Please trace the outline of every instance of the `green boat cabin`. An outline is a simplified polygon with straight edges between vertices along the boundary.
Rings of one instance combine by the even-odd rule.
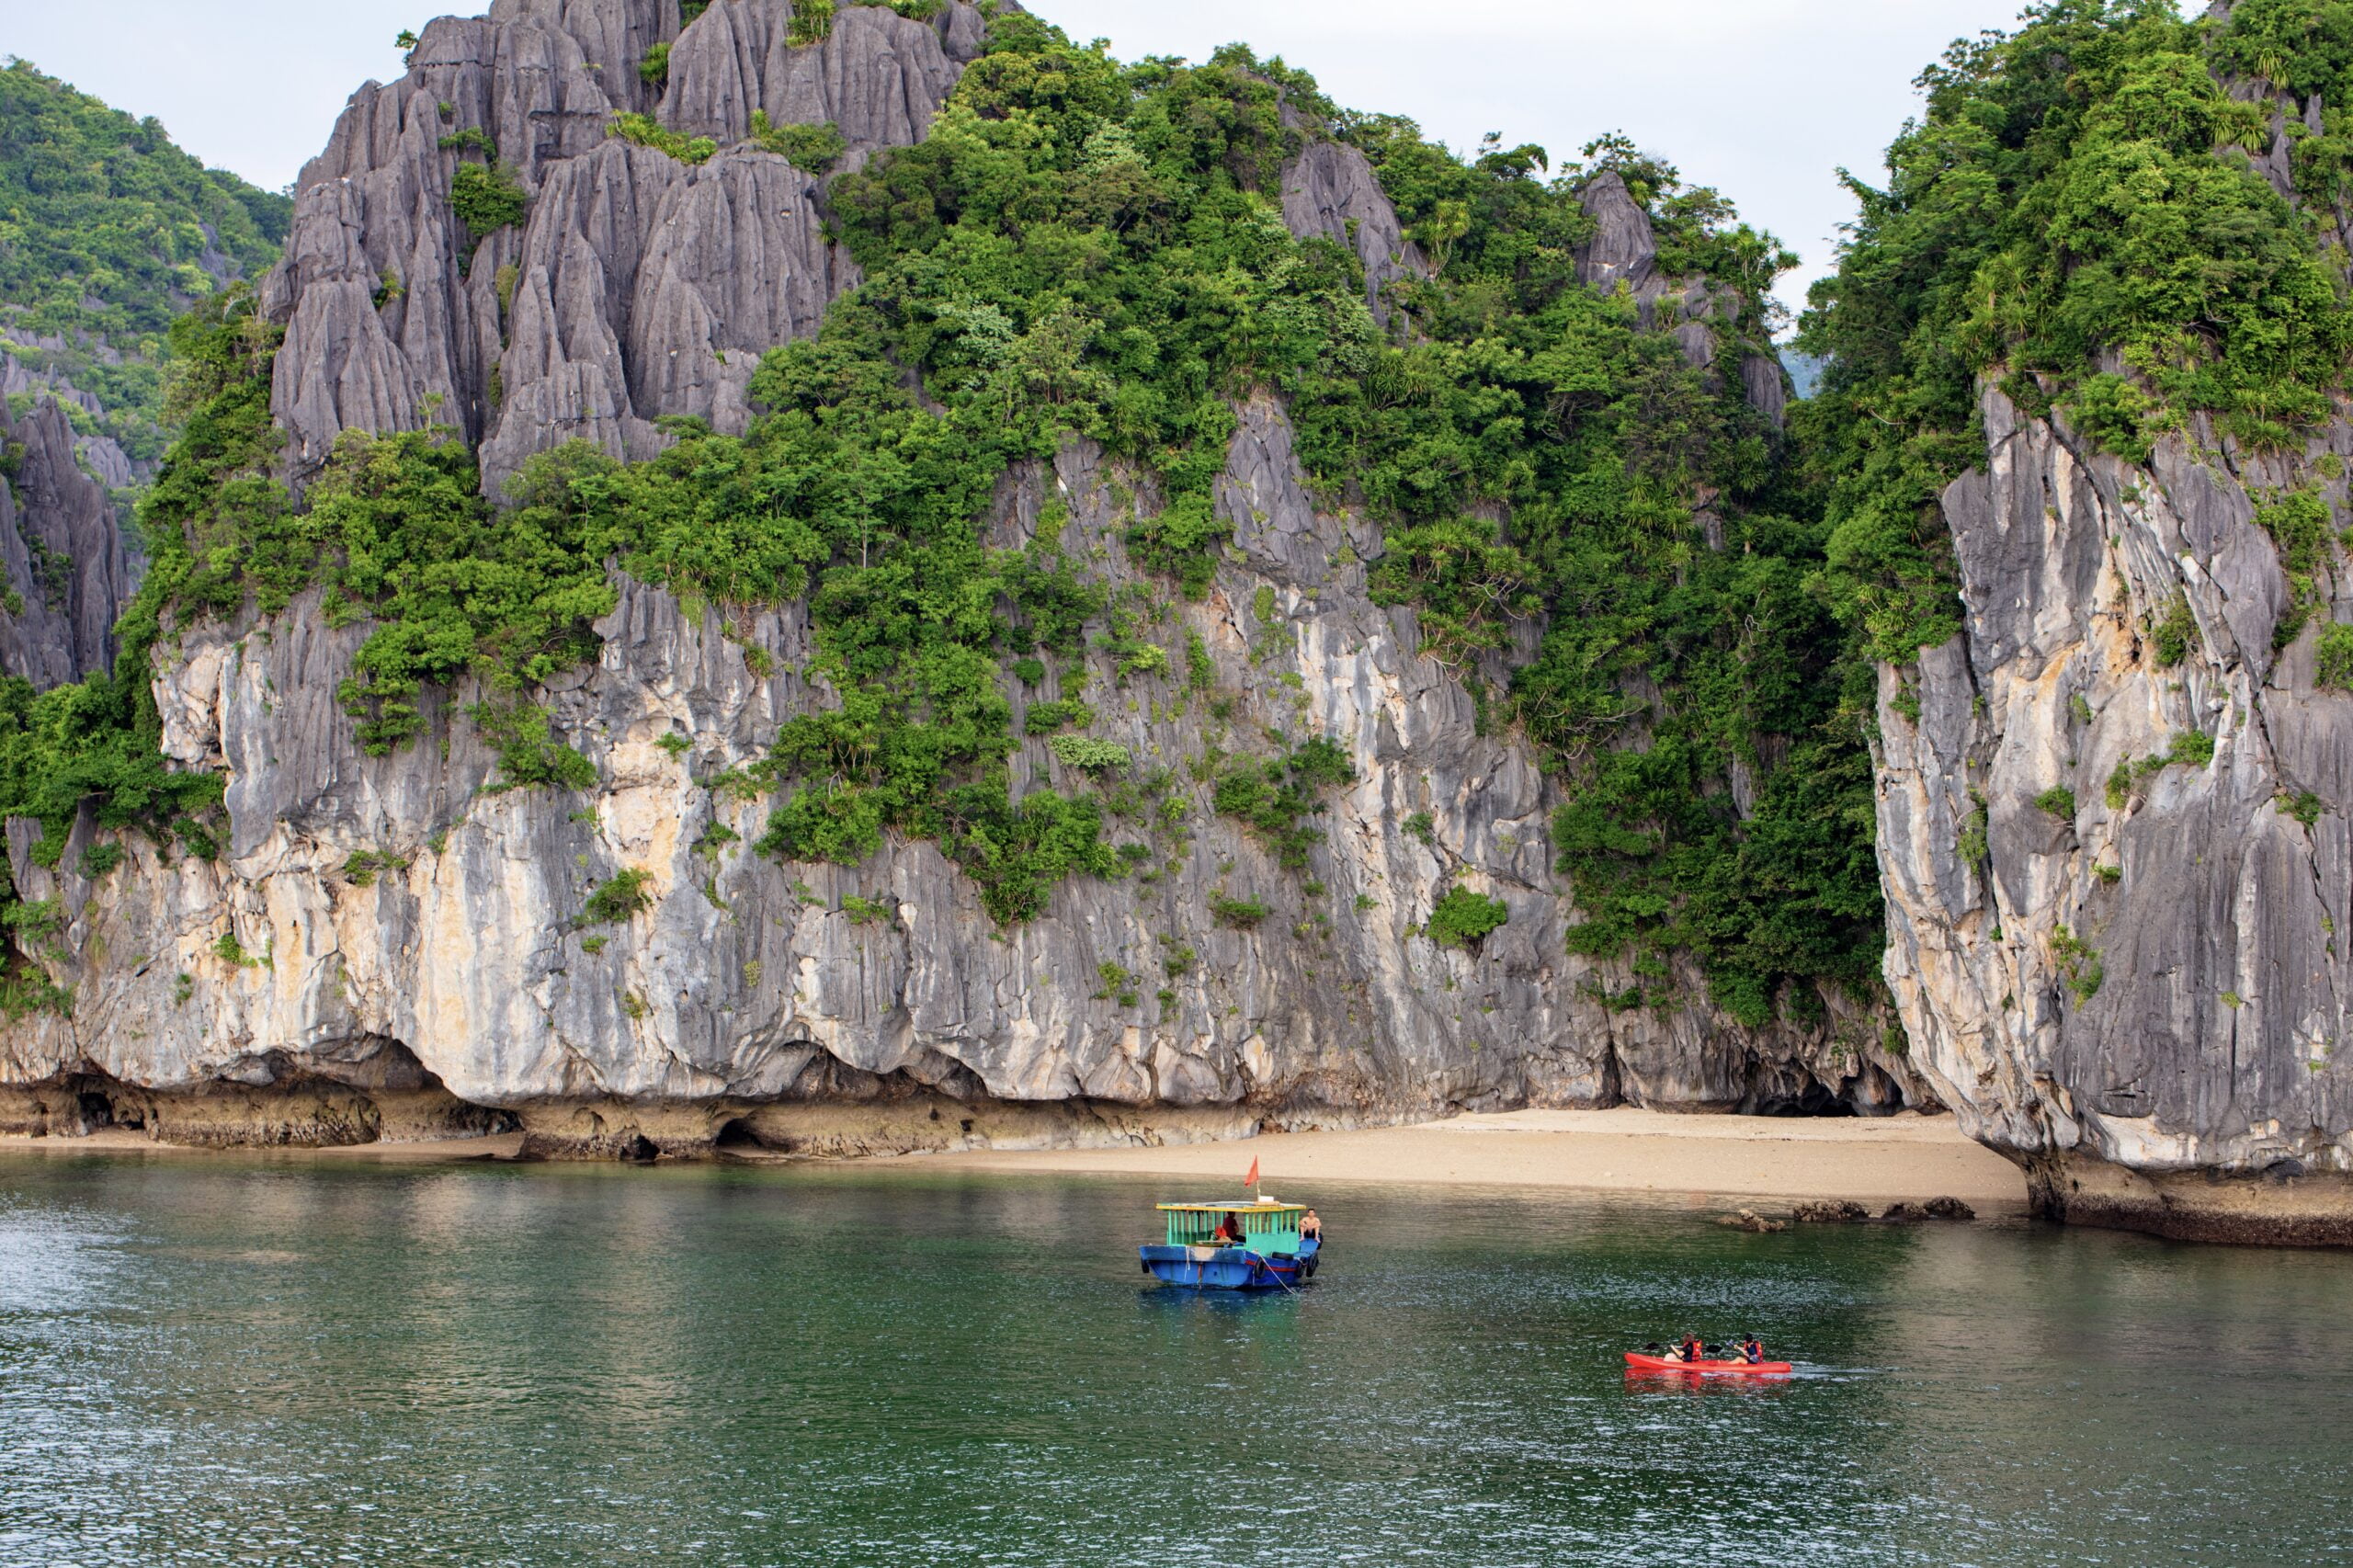
[[[1281,1203],[1270,1199],[1253,1202],[1197,1203],[1191,1202],[1163,1203],[1156,1207],[1166,1216],[1166,1244],[1173,1246],[1211,1246],[1238,1244],[1218,1241],[1217,1231],[1230,1215],[1243,1236],[1239,1245],[1264,1256],[1292,1256],[1300,1251],[1302,1221],[1308,1210],[1305,1205]]]

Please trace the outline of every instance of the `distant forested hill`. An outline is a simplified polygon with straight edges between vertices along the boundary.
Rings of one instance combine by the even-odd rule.
[[[158,120],[133,119],[17,60],[0,69],[0,388],[21,401],[41,385],[58,388],[84,437],[111,437],[128,461],[145,467],[163,454],[161,360],[167,326],[177,313],[234,278],[256,276],[269,266],[288,231],[292,203],[201,164],[174,144]],[[114,454],[85,445],[85,457],[117,487],[127,479]]]

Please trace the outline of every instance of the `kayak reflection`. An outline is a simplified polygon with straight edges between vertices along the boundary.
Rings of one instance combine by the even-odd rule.
[[[1790,1375],[1710,1378],[1677,1372],[1661,1372],[1628,1367],[1623,1376],[1626,1391],[1657,1396],[1680,1394],[1696,1397],[1722,1397],[1776,1398],[1790,1393],[1796,1385]]]

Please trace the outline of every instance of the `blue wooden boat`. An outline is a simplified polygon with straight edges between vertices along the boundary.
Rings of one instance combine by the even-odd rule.
[[[1242,1201],[1163,1203],[1156,1207],[1165,1218],[1165,1242],[1139,1247],[1142,1271],[1169,1285],[1188,1289],[1258,1291],[1295,1289],[1313,1276],[1317,1267],[1321,1239],[1302,1236],[1301,1224],[1308,1208],[1261,1198]]]

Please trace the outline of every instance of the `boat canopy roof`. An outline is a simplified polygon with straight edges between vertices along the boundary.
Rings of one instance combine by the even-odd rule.
[[[1169,1202],[1157,1205],[1158,1210],[1164,1212],[1198,1212],[1219,1213],[1233,1211],[1276,1212],[1303,1214],[1307,1210],[1307,1205],[1284,1203],[1271,1198],[1213,1202]]]

